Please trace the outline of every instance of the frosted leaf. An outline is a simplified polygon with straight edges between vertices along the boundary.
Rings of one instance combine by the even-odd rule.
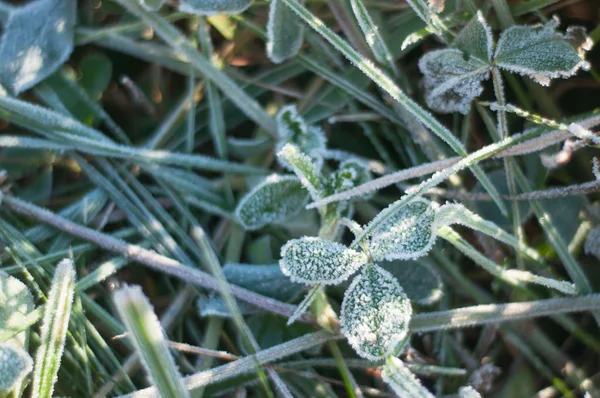
[[[250,5],[252,0],[180,0],[179,5],[179,9],[184,12],[197,15],[207,15],[207,16],[219,14],[238,14],[246,10]]]
[[[589,255],[593,255],[599,259],[600,259],[600,227],[597,226],[590,230],[590,231],[586,237],[585,241],[584,248],[585,253]]]
[[[3,396],[7,395],[18,387],[26,376],[32,371],[33,365],[33,361],[29,354],[25,351],[7,344],[0,344],[0,395]]]
[[[429,107],[437,111],[444,113],[460,112],[466,114],[469,110],[471,102],[482,93],[483,89],[481,82],[489,78],[490,66],[485,62],[473,57],[466,59],[464,54],[458,49],[444,49],[426,53],[419,61],[419,68],[424,75],[425,92],[425,99]]]
[[[397,260],[393,261],[383,261],[378,264],[394,276],[398,280],[404,291],[411,301],[423,305],[430,305],[440,300],[442,296],[442,280],[438,273],[426,264],[415,261],[406,261]]]
[[[304,290],[304,286],[296,283],[291,282],[287,276],[283,274],[278,264],[267,265],[234,264],[228,263],[223,268],[223,273],[228,282],[281,301],[290,301],[296,299]]]
[[[0,342],[4,342],[8,341],[16,347],[24,347],[27,335],[27,331],[23,329],[27,315],[34,309],[33,297],[26,285],[17,279],[5,273],[0,272]]]
[[[460,50],[464,53],[476,58],[481,61],[487,63],[491,63],[493,48],[493,39],[491,30],[480,11],[479,10],[472,20],[458,33],[453,42],[452,46]]]
[[[395,260],[414,259],[423,256],[431,249],[436,237],[433,225],[435,214],[430,202],[421,198],[417,198],[397,212],[369,234],[369,250],[373,260]]]
[[[378,360],[390,354],[402,340],[406,337],[412,312],[410,302],[397,280],[388,272],[376,265],[371,265],[355,278],[345,293],[341,311],[341,331],[351,345],[361,357],[372,360]]]
[[[342,192],[363,184],[367,182],[371,179],[371,175],[368,164],[364,161],[354,158],[343,160],[336,172],[331,175],[328,183],[328,187],[332,194]]]
[[[264,180],[245,195],[240,201],[235,211],[235,215],[242,226],[248,230],[254,230],[271,223],[284,221],[301,211],[308,200],[309,196],[308,192],[304,189],[301,183],[296,177],[272,175],[264,179]]]
[[[300,152],[305,154],[315,161],[319,169],[322,163],[322,156],[326,148],[326,139],[323,131],[319,127],[307,125],[303,118],[297,112],[295,105],[290,105],[282,107],[276,117],[278,141],[276,147],[277,153],[288,143],[297,147]],[[281,162],[282,166],[290,168],[289,165],[285,162]]]
[[[0,84],[13,93],[18,94],[30,88],[53,73],[67,60],[73,49],[74,26],[76,21],[76,0],[34,0],[19,7],[15,7],[10,9],[6,23],[2,26],[3,34],[0,40]]]
[[[322,176],[317,165],[310,157],[299,151],[297,146],[290,144],[286,144],[277,154],[278,158],[287,164],[294,172],[299,177],[300,181],[309,192],[313,200],[319,200],[323,195]]]
[[[424,398],[435,398],[420,382],[414,375],[404,364],[401,360],[395,357],[391,357],[386,362],[382,371],[382,378],[392,389],[399,397]]]
[[[282,247],[280,265],[282,272],[290,277],[292,281],[309,284],[338,284],[345,280],[367,262],[364,253],[350,249],[339,243],[316,237],[304,237],[299,239],[290,240]]]
[[[499,67],[508,71],[528,76],[542,85],[549,85],[551,79],[560,77],[564,78],[572,76],[580,69],[587,69],[590,65],[580,57],[578,50],[567,41],[568,37],[556,32],[557,22],[551,21],[542,27],[522,26],[514,26],[504,31],[500,37],[495,52],[495,64]]]
[[[281,63],[286,59],[294,57],[298,52],[303,42],[304,25],[297,15],[281,0],[271,0],[267,28],[268,41],[267,44],[267,54],[271,61],[275,63]],[[300,3],[305,3],[301,0]]]
[[[458,393],[458,397],[461,398],[481,398],[481,395],[471,386],[464,386],[459,389]]]

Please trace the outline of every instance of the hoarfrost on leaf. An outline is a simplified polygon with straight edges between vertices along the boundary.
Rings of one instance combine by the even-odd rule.
[[[0,40],[0,84],[13,93],[18,94],[30,88],[53,73],[67,60],[73,49],[74,26],[76,21],[76,0],[34,0],[22,6],[10,8],[6,22],[2,27],[3,34]]]
[[[551,21],[542,27],[524,26],[514,26],[504,31],[501,35],[495,51],[494,61],[497,66],[508,71],[528,76],[542,85],[549,85],[551,79],[558,78],[564,78],[572,76],[580,69],[588,69],[590,64],[583,60],[579,53],[581,49],[575,48],[569,43],[570,36],[566,36],[555,31],[558,24],[556,21]]]
[[[323,131],[319,127],[307,125],[303,118],[297,111],[295,105],[288,105],[281,108],[276,117],[278,141],[276,147],[277,153],[287,144],[291,144],[297,147],[300,152],[305,154],[314,160],[320,170],[322,162],[322,157],[326,148],[326,139]],[[282,166],[289,168],[289,165],[285,162],[281,162]]]
[[[282,272],[290,277],[292,281],[309,284],[338,284],[345,280],[366,263],[366,254],[350,249],[339,243],[316,237],[304,237],[299,239],[290,240],[282,247],[280,265]]]
[[[33,365],[32,359],[28,353],[22,349],[14,347],[8,344],[0,344],[0,395],[3,396],[8,395],[11,391],[15,390],[27,375],[32,371]]]
[[[383,358],[393,352],[397,345],[406,337],[412,312],[410,302],[397,280],[388,272],[374,264],[365,268],[363,272],[355,278],[346,292],[342,305],[341,314],[341,331],[348,341],[360,356],[372,360],[377,360]]]
[[[421,198],[417,198],[398,211],[391,217],[371,232],[368,243],[370,254],[375,261],[382,260],[395,260],[414,259],[425,255],[431,249],[436,237],[434,226],[435,212],[429,201]]]
[[[425,92],[425,99],[429,107],[437,111],[444,113],[460,112],[464,114],[468,113],[472,100],[479,96],[483,90],[482,81],[488,80],[490,72],[490,66],[486,62],[471,56],[466,59],[464,54],[458,49],[444,49],[426,53],[419,61],[419,68],[424,76]]]
[[[322,176],[321,178],[320,167],[310,157],[300,151],[295,145],[287,144],[277,153],[278,158],[287,164],[294,172],[299,177],[300,181],[309,192],[313,200],[319,200],[323,195]]]
[[[26,285],[17,279],[3,272],[0,272],[0,342],[10,342],[16,347],[24,347],[27,339],[27,331],[23,329],[23,325],[27,316],[34,308],[33,301],[33,297]]]
[[[179,5],[180,10],[186,13],[198,15],[207,15],[207,16],[219,14],[238,14],[246,10],[251,4],[251,0],[180,0]]]
[[[342,161],[337,171],[332,174],[328,182],[328,187],[331,191],[330,194],[333,194],[349,190],[355,187],[363,184],[367,182],[371,179],[371,175],[368,164],[362,160],[353,158]]]
[[[386,362],[383,368],[382,375],[383,380],[386,382],[399,397],[424,398],[434,398],[434,396],[426,389],[414,375],[404,364],[401,360],[395,357],[391,357]]]
[[[585,241],[584,248],[585,253],[589,255],[593,255],[599,259],[600,259],[600,226],[597,226],[590,230],[590,231],[586,237]]]
[[[475,17],[458,33],[453,42],[452,45],[466,54],[486,63],[491,63],[493,50],[493,39],[491,30],[480,11],[478,11]]]
[[[267,44],[267,54],[273,63],[281,63],[286,59],[291,58],[297,54],[303,42],[304,25],[297,15],[281,0],[271,0],[267,28],[268,41]]]
[[[309,195],[297,178],[292,176],[287,176],[271,175],[265,179],[245,195],[240,201],[235,211],[235,215],[242,226],[248,230],[254,230],[271,223],[284,221],[301,211],[308,200]]]
[[[459,398],[481,398],[481,395],[471,386],[464,386],[459,389],[458,394]]]

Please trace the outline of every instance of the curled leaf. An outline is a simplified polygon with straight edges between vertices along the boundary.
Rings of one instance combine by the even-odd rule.
[[[436,237],[434,226],[435,212],[430,202],[419,197],[397,212],[391,217],[372,231],[368,245],[371,256],[375,261],[382,260],[393,260],[414,259],[423,256],[431,249]]]
[[[271,223],[284,221],[301,211],[308,200],[309,196],[308,192],[304,189],[301,183],[296,177],[272,175],[264,179],[264,180],[245,195],[240,201],[235,211],[235,214],[241,225],[248,230],[254,230]]]
[[[495,64],[499,67],[508,71],[528,76],[542,85],[549,85],[551,79],[571,77],[580,69],[589,69],[589,63],[583,60],[577,49],[570,44],[570,36],[566,36],[555,31],[558,21],[551,21],[542,27],[522,26],[514,26],[504,31],[500,37],[495,52]]]
[[[179,9],[184,12],[197,15],[207,15],[207,16],[219,14],[238,14],[246,10],[251,5],[251,0],[180,0],[179,5]]]
[[[490,70],[489,64],[474,57],[466,58],[462,51],[455,49],[444,49],[426,53],[419,61],[419,68],[424,75],[425,99],[430,108],[443,113],[459,112],[465,114],[469,111],[471,102],[482,93],[483,89],[481,82],[489,78]]]
[[[342,305],[341,314],[341,330],[348,341],[360,356],[372,360],[381,359],[393,352],[395,348],[407,335],[409,323],[412,313],[410,302],[397,280],[388,272],[376,265],[367,266],[361,275],[356,277],[346,292]]]
[[[0,344],[0,395],[4,396],[17,389],[20,384],[28,374],[32,371],[33,365],[32,359],[27,352],[19,348],[14,347],[8,344]]]
[[[317,164],[317,168],[321,167],[323,154],[326,148],[326,139],[323,131],[319,127],[307,125],[303,118],[297,111],[295,105],[283,106],[277,115],[276,119],[278,140],[276,148],[278,153],[287,143],[297,147],[298,151],[308,156]],[[282,166],[289,168],[290,166],[285,162],[281,162]]]
[[[73,49],[74,26],[76,21],[76,0],[34,0],[22,6],[10,9],[6,23],[2,26],[3,34],[0,40],[0,83],[10,91],[17,94],[30,88],[53,73],[67,60]]]
[[[291,58],[297,54],[303,42],[304,25],[295,13],[281,0],[271,0],[267,28],[268,41],[267,44],[267,54],[273,63],[281,63],[286,59]]]
[[[367,262],[365,254],[348,248],[341,244],[316,237],[305,237],[289,241],[282,247],[280,265],[282,272],[296,282],[311,284],[338,284],[345,280]]]

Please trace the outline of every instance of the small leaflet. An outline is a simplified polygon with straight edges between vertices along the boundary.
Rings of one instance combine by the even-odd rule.
[[[323,195],[322,177],[320,171],[320,166],[316,165],[312,158],[301,152],[299,150],[295,145],[287,144],[277,153],[278,158],[287,164],[294,172],[300,180],[302,184],[309,192],[314,201],[321,198]]]
[[[300,152],[310,157],[316,164],[319,169],[321,168],[323,157],[326,147],[326,139],[323,131],[319,127],[307,125],[303,118],[297,111],[295,105],[288,105],[281,108],[276,117],[278,141],[276,147],[276,151],[280,152],[287,143],[296,146]],[[289,168],[290,166],[285,162],[280,162],[283,167]]]
[[[0,345],[0,395],[4,396],[8,396],[10,392],[16,389],[24,379],[33,370],[33,361],[29,354],[22,349],[14,347],[5,343]]]
[[[32,295],[27,286],[17,279],[3,272],[0,272],[0,342],[9,342],[16,347],[24,347],[26,342],[27,332],[26,330],[21,331],[26,317],[34,309],[34,300]]]
[[[372,264],[366,267],[362,273],[355,278],[347,290],[342,304],[341,315],[341,331],[351,345],[361,357],[371,360],[381,359],[392,353],[398,344],[406,337],[412,313],[410,302],[397,280],[388,272],[376,265]]]
[[[241,199],[235,211],[235,215],[242,226],[247,230],[255,230],[272,223],[284,221],[293,216],[302,210],[307,202],[310,194],[305,190],[301,183],[296,177],[288,176],[271,175],[256,186]]]
[[[281,0],[271,0],[267,26],[267,34],[268,38],[267,47],[267,54],[271,61],[275,63],[280,63],[287,59],[294,57],[299,51],[303,43],[304,25],[297,15]]]
[[[460,50],[464,53],[481,61],[489,64],[492,60],[493,46],[493,39],[491,29],[485,20],[481,11],[478,11],[475,17],[458,33],[453,42],[452,46]]]
[[[246,10],[251,4],[251,0],[179,0],[179,7],[180,11],[191,14],[209,16],[219,14],[238,14]]]
[[[22,6],[11,8],[0,39],[0,84],[14,94],[18,94],[32,87],[56,71],[69,57],[73,49],[74,27],[76,20],[76,0],[34,0]]]
[[[425,100],[430,108],[443,113],[459,112],[464,114],[468,113],[472,101],[483,92],[482,82],[488,79],[490,74],[490,66],[485,62],[473,57],[466,59],[464,54],[458,49],[444,49],[426,53],[419,61],[419,68],[424,76],[425,92]]]
[[[378,227],[369,235],[370,239],[368,245],[371,256],[375,261],[384,260],[397,260],[414,259],[426,255],[432,247],[436,237],[434,229],[435,212],[428,200],[417,198],[397,212],[385,222]]]
[[[507,71],[527,76],[542,85],[548,86],[551,79],[560,78],[566,78],[572,76],[580,69],[588,70],[590,65],[580,55],[582,48],[574,48],[569,41],[573,36],[566,36],[555,31],[559,22],[552,20],[542,27],[524,26],[514,26],[504,31],[501,35],[497,45],[494,58],[497,66]]]
[[[282,272],[290,277],[292,281],[308,284],[338,284],[344,281],[366,263],[366,254],[350,249],[339,243],[316,237],[302,237],[304,238],[290,240],[282,247],[280,265]]]

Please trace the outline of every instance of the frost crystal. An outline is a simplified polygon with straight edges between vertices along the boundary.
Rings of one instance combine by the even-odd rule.
[[[286,176],[271,175],[264,180],[244,196],[240,201],[235,211],[235,214],[239,222],[248,230],[254,230],[274,222],[281,222],[291,217],[301,211],[308,200],[309,196],[307,191],[303,187],[301,183],[296,177]]]
[[[410,302],[399,284],[391,274],[375,264],[366,268],[363,273],[356,277],[346,292],[342,305],[341,314],[341,331],[360,356],[372,360],[380,359],[390,354],[401,341],[406,337],[412,312]]]
[[[242,12],[250,6],[252,0],[180,0],[179,5],[179,9],[184,12],[197,15],[233,14],[237,14]]]
[[[27,352],[21,349],[13,347],[7,344],[0,344],[0,395],[4,396],[14,390],[32,370],[33,366],[33,361]]]
[[[429,201],[419,198],[404,207],[370,233],[369,251],[374,260],[380,260],[413,259],[424,255],[431,249],[436,237],[433,225],[435,217],[435,213]]]
[[[580,69],[587,69],[590,65],[583,60],[578,52],[568,41],[571,37],[555,32],[558,22],[552,21],[542,27],[520,26],[514,26],[504,31],[499,39],[494,56],[496,65],[508,71],[528,76],[542,85],[549,85],[551,79],[560,77],[564,78],[572,76]]]
[[[419,68],[424,75],[424,80],[426,93],[425,99],[429,107],[440,112],[448,113],[455,112],[468,113],[472,100],[480,95],[483,90],[481,82],[489,78],[490,67],[487,63],[472,57],[465,60],[465,56],[460,50],[452,49],[444,49],[426,53],[419,61]]]
[[[338,284],[345,280],[367,262],[365,254],[348,248],[341,244],[331,241],[316,237],[304,237],[299,239],[290,240],[282,247],[280,265],[282,272],[294,281],[309,284]]]
[[[267,54],[273,63],[280,63],[287,59],[296,55],[302,45],[303,41],[304,24],[292,10],[281,0],[272,0],[270,4],[269,18],[267,25],[267,33],[268,37],[267,48]]]
[[[282,108],[277,115],[276,120],[278,139],[276,147],[277,153],[288,143],[297,147],[300,152],[305,154],[315,161],[319,169],[322,162],[322,156],[326,148],[326,139],[323,131],[317,127],[307,125],[303,118],[298,114],[295,105],[289,105]],[[283,166],[289,168],[289,165],[285,162],[281,162]]]
[[[33,0],[22,6],[10,9],[6,23],[2,26],[3,34],[0,40],[0,83],[10,91],[17,94],[30,88],[50,75],[66,61],[73,49],[74,26],[76,21],[76,0]]]

